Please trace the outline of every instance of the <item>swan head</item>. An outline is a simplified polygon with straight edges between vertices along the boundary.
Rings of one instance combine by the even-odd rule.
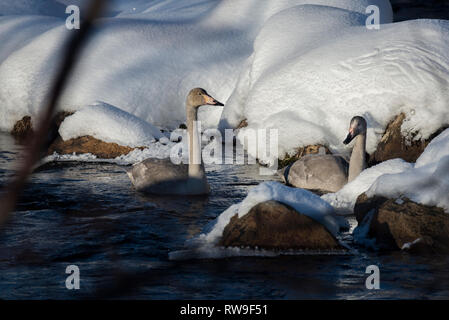
[[[349,144],[354,138],[360,134],[365,133],[367,129],[367,125],[366,121],[363,117],[359,116],[356,116],[352,118],[350,123],[349,132],[346,138],[343,143],[345,144]]]
[[[197,108],[203,105],[208,105],[223,106],[223,104],[208,94],[205,89],[199,88],[195,88],[190,91],[187,97],[187,106],[194,107],[192,108]]]

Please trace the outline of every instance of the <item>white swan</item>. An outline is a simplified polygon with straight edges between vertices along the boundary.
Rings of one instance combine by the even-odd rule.
[[[186,102],[187,127],[189,139],[189,165],[181,164],[177,165],[171,162],[170,159],[147,159],[134,165],[127,173],[136,189],[145,192],[159,194],[172,194],[195,195],[208,194],[210,191],[201,157],[201,141],[198,133],[195,127],[194,131],[194,122],[197,121],[197,111],[199,106],[206,105],[224,106],[212,97],[203,89],[199,88],[195,88],[190,91],[187,97]]]
[[[299,188],[317,190],[328,192],[335,192],[341,189],[344,185],[353,180],[366,168],[365,150],[366,146],[366,134],[367,124],[364,118],[359,116],[354,116],[350,123],[349,133],[343,143],[348,144],[355,138],[357,139],[353,148],[349,164],[343,157],[335,155],[307,155],[298,160],[280,172],[285,183]]]

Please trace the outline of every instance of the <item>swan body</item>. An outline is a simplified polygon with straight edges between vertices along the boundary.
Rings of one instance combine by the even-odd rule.
[[[348,171],[348,163],[341,156],[327,155],[306,155],[285,169],[282,176],[284,178],[284,182],[298,188],[335,192],[342,188],[347,183]]]
[[[299,188],[324,191],[325,192],[336,192],[349,182],[355,179],[366,166],[365,152],[366,140],[366,120],[362,117],[356,116],[351,120],[349,134],[343,143],[347,144],[355,138],[356,140],[349,163],[343,157],[336,155],[307,155],[298,160],[280,172],[285,183]]]
[[[140,191],[157,194],[199,195],[208,194],[210,191],[201,157],[201,143],[198,131],[194,127],[197,120],[197,109],[202,105],[217,105],[221,106],[224,105],[211,97],[204,89],[197,88],[190,91],[186,101],[187,127],[189,139],[189,164],[174,164],[168,159],[147,159],[134,165],[127,173],[135,188]]]

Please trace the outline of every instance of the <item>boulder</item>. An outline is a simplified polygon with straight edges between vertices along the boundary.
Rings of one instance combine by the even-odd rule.
[[[33,134],[32,120],[30,116],[24,116],[21,120],[17,121],[14,126],[10,133],[13,136],[21,142],[25,141],[29,136]],[[65,118],[74,113],[65,111],[59,111],[53,118],[50,127],[48,138],[48,145],[52,143],[54,139],[55,139],[59,136],[58,131],[60,125]]]
[[[243,119],[236,128],[236,130],[249,126],[248,125],[247,119]]]
[[[402,136],[401,129],[402,124],[405,118],[405,114],[401,113],[392,121],[388,125],[383,136],[380,141],[375,152],[370,156],[368,164],[370,166],[380,163],[380,162],[396,158],[401,158],[408,162],[416,162],[417,159],[422,153],[431,140],[444,130],[445,128],[438,130],[427,139],[415,141],[412,139],[407,139]]]
[[[11,133],[11,135],[20,140],[24,139],[31,134],[32,134],[33,130],[32,126],[31,117],[29,116],[24,116],[23,118],[15,123],[13,128],[10,133]]]
[[[379,196],[368,198],[365,193],[358,197],[354,210],[359,225],[354,232],[355,235],[360,230],[366,230],[366,238],[375,240],[376,247],[381,250],[395,250],[406,249],[418,253],[449,253],[449,214],[445,213],[443,209],[437,207],[424,205],[416,203],[406,198],[396,199],[390,199]]]
[[[303,147],[298,148],[296,152],[293,156],[285,155],[283,159],[279,160],[278,164],[278,168],[281,169],[293,163],[301,158],[306,155],[313,154],[325,153],[326,154],[331,154],[331,152],[326,146],[319,144],[315,145],[310,145]]]
[[[232,217],[229,223],[225,228],[221,239],[218,245],[228,247],[255,247],[272,250],[283,250],[287,249],[308,250],[345,250],[324,226],[309,217],[298,212],[289,206],[276,201],[267,201],[258,204],[250,210],[247,214],[240,218],[236,215]]]
[[[91,136],[85,136],[65,141],[61,138],[58,132],[59,127],[66,117],[72,115],[74,112],[60,111],[53,118],[51,126],[48,134],[46,155],[50,155],[56,152],[59,154],[77,154],[90,153],[95,155],[100,158],[107,159],[115,158],[121,155],[125,155],[135,149],[127,146],[122,146],[115,143],[110,143],[102,141]],[[24,142],[33,132],[32,124],[30,116],[25,116],[15,124],[11,134],[21,142]]]

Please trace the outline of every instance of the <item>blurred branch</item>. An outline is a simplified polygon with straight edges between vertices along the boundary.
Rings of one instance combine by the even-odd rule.
[[[100,14],[107,0],[91,0],[86,11],[85,18],[82,22],[79,30],[75,30],[69,31],[74,34],[68,39],[63,49],[63,58],[58,72],[44,102],[45,104],[38,118],[38,122],[37,129],[26,145],[24,152],[24,157],[17,170],[14,176],[2,192],[0,200],[0,226],[6,221],[9,215],[15,208],[19,196],[32,172],[35,165],[40,159],[41,151],[46,141],[58,100],[63,92],[72,71],[81,52],[82,48],[88,37],[89,32],[92,28],[93,22]]]

